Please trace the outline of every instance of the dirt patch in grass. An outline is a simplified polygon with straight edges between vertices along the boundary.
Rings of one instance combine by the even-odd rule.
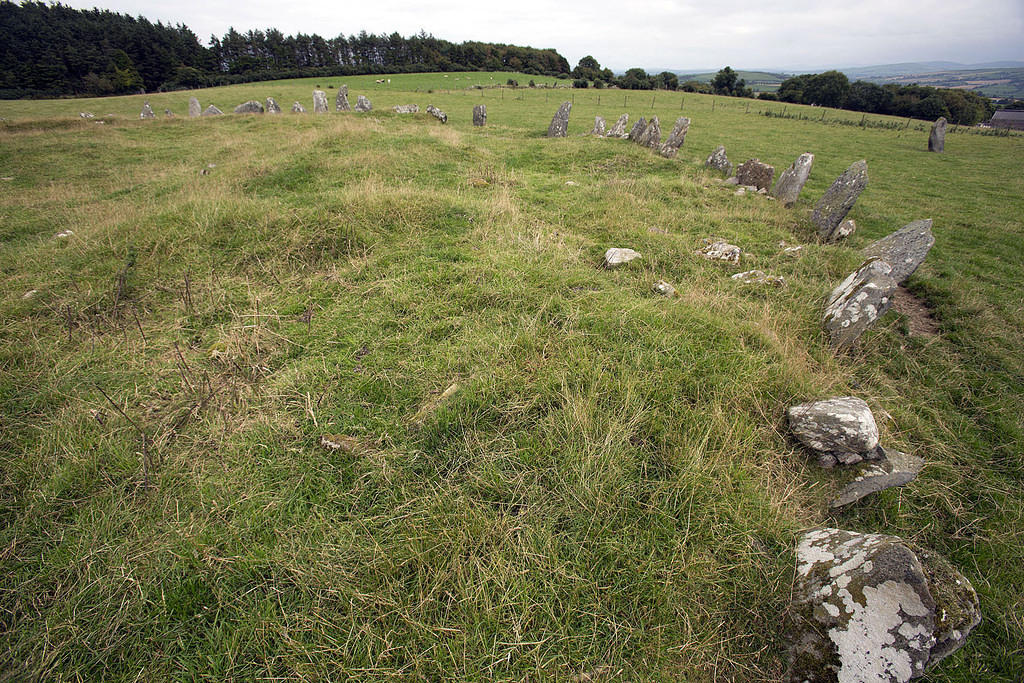
[[[893,308],[899,313],[907,318],[910,335],[928,336],[927,337],[939,335],[939,327],[937,322],[932,316],[930,310],[924,302],[904,287],[899,286],[893,297]]]

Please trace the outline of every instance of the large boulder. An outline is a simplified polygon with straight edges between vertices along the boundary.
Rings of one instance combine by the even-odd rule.
[[[234,108],[234,113],[237,114],[264,113],[264,108],[262,104],[255,100],[251,100],[239,105]]]
[[[643,136],[648,124],[645,118],[641,117],[638,121],[635,122],[627,137],[630,140],[637,143]]]
[[[786,206],[790,206],[796,202],[802,189],[808,178],[813,163],[814,155],[810,153],[803,153],[780,175],[772,191],[772,195]]]
[[[831,466],[838,463],[853,464],[866,459],[878,459],[882,454],[878,452],[879,435],[877,426],[869,406],[861,399],[854,397],[836,397],[790,407],[787,412],[790,430],[799,441],[818,455],[820,465]]]
[[[945,117],[940,117],[933,125],[929,134],[928,147],[928,151],[940,153],[944,151],[944,142],[946,133],[947,123]]]
[[[591,135],[602,137],[605,135],[606,127],[606,122],[604,118],[600,116],[595,116],[595,121],[594,126],[591,132]]]
[[[447,123],[447,116],[445,112],[437,108],[432,105],[428,105],[426,111],[437,119],[443,123]]]
[[[621,115],[614,125],[607,131],[607,137],[617,137],[622,138],[627,136],[626,127],[628,123],[629,117],[628,113]]]
[[[348,111],[351,109],[348,99],[348,89],[347,85],[343,85],[338,88],[336,96],[336,112]]]
[[[732,162],[730,162],[727,156],[725,147],[720,144],[710,156],[705,160],[705,167],[722,172],[727,175],[731,175],[734,167]]]
[[[859,683],[902,683],[920,677],[937,662],[963,645],[969,632],[981,621],[978,598],[969,581],[939,555],[893,536],[852,532],[824,527],[806,533],[799,539],[796,554],[796,574],[791,610],[791,634],[789,680],[795,683],[820,682]]]
[[[265,109],[267,114],[281,114],[281,108],[273,97],[267,97]]]
[[[678,150],[684,143],[687,132],[690,125],[690,119],[686,117],[679,117],[676,121],[667,139],[660,147],[659,152],[663,157],[670,158],[674,158],[677,154]]]
[[[150,105],[148,101],[144,103],[144,104],[140,113],[140,119],[151,119],[155,118],[155,113]]]
[[[188,107],[189,117],[197,117],[201,115],[202,109],[198,99],[194,96],[189,98]]]
[[[658,116],[652,117],[642,135],[637,142],[642,146],[657,150],[660,148],[661,134],[660,124]]]
[[[889,264],[877,258],[865,263],[832,291],[826,301],[823,319],[823,327],[829,338],[830,345],[841,350],[852,347],[863,333],[890,308],[893,295],[898,284],[891,274],[893,270]]]
[[[853,503],[873,493],[886,489],[905,485],[916,478],[924,464],[923,459],[892,450],[882,449],[885,456],[878,460],[859,464],[853,477],[830,504],[833,509]]]
[[[572,106],[571,101],[565,101],[560,106],[553,117],[547,132],[547,137],[566,137],[570,113]]]
[[[759,161],[758,159],[752,159],[739,166],[736,170],[736,177],[740,186],[752,186],[759,190],[770,188],[774,175],[774,167]]]
[[[473,126],[482,127],[486,125],[487,113],[486,105],[482,104],[474,105],[473,112]]]
[[[826,242],[832,242],[836,240],[835,232],[853,206],[860,194],[868,183],[867,164],[865,160],[860,160],[851,165],[845,172],[836,179],[816,205],[812,213],[811,220],[818,228],[820,238]]]
[[[936,241],[931,231],[932,219],[922,219],[913,222],[893,233],[869,245],[863,252],[866,258],[877,258],[887,263],[892,268],[890,275],[898,283],[904,282],[921,264]]]
[[[315,114],[323,114],[328,112],[328,107],[326,93],[321,90],[317,89],[313,91],[313,110]]]
[[[224,113],[219,109],[215,105],[211,104],[202,112],[202,116],[212,116],[221,115]]]

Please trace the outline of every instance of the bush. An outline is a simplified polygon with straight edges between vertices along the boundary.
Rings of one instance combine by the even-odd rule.
[[[778,101],[778,97],[774,93],[768,92],[760,92],[757,97],[757,99],[761,100],[774,101]]]
[[[509,78],[507,81],[506,85],[513,87],[513,88],[518,87],[518,83],[516,79]]]
[[[535,80],[531,79],[528,84],[530,88],[535,88],[536,86]]]
[[[603,89],[605,86],[604,82],[600,80],[595,80],[593,86],[596,89]]]
[[[574,79],[572,83],[572,88],[579,88],[586,89],[589,85],[589,81],[586,79]]]

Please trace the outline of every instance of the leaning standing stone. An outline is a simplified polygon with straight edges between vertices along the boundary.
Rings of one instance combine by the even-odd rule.
[[[659,151],[662,156],[668,158],[675,158],[679,148],[683,145],[690,123],[690,119],[686,117],[680,117],[677,120],[666,142],[662,144]]]
[[[733,169],[733,164],[728,159],[724,145],[719,145],[711,155],[705,160],[705,167],[713,169],[724,173],[731,176]]]
[[[367,112],[372,110],[372,104],[368,98],[362,94],[357,97],[357,102],[354,108],[355,112]]]
[[[866,247],[863,252],[866,258],[877,258],[887,263],[892,269],[890,275],[898,283],[904,282],[921,264],[936,241],[931,231],[932,219],[923,219],[915,221]]]
[[[323,90],[313,90],[313,111],[317,114],[327,113],[328,109],[326,94]]]
[[[756,187],[758,190],[770,188],[774,174],[774,167],[759,161],[758,159],[751,159],[738,167],[736,171],[736,175],[739,185]]]
[[[189,98],[188,109],[189,117],[197,117],[201,115],[202,109],[200,104],[197,98],[193,96]]]
[[[641,117],[637,122],[635,122],[627,137],[630,140],[637,143],[643,136],[648,124],[645,118]]]
[[[437,108],[432,105],[428,105],[426,111],[437,119],[443,123],[447,123],[447,116],[445,112]]]
[[[155,118],[155,114],[148,101],[144,105],[140,113],[140,119],[150,119]]]
[[[487,112],[486,105],[480,104],[473,107],[473,125],[479,127],[485,126],[487,117]]]
[[[813,163],[814,155],[810,153],[803,153],[781,174],[772,191],[772,195],[782,202],[786,206],[790,206],[797,201],[801,190],[808,178]]]
[[[294,113],[306,113],[306,110],[303,105],[299,102],[295,101],[291,110],[293,114]]]
[[[238,114],[257,113],[264,113],[264,107],[259,101],[251,100],[239,105],[234,108],[234,113]]]
[[[602,137],[605,135],[606,129],[606,123],[604,118],[600,116],[595,116],[595,120],[594,127],[591,132],[591,135]]]
[[[221,115],[224,113],[219,109],[215,105],[211,104],[203,111],[202,116],[210,116]]]
[[[887,312],[898,283],[891,275],[892,269],[888,263],[874,258],[854,272],[832,291],[826,302],[823,318],[823,327],[829,338],[830,345],[838,349],[846,349],[852,347],[863,333],[879,318]]]
[[[336,111],[350,111],[350,105],[348,99],[348,89],[347,85],[343,85],[338,88],[336,99]]]
[[[923,675],[926,670],[962,646],[971,630],[981,621],[978,597],[968,580],[939,555],[893,536],[858,533],[822,527],[803,534],[796,549],[796,576],[790,613],[793,627],[789,658],[789,680],[793,682],[822,681],[890,683],[903,683]]]
[[[279,106],[276,102],[273,97],[266,97],[266,113],[271,114],[280,114],[281,110]]]
[[[626,137],[627,133],[626,128],[630,116],[626,113],[621,115],[614,125],[608,130],[607,137],[617,137],[621,138]]]
[[[655,115],[650,121],[637,143],[643,146],[656,150],[660,147],[661,134],[659,118]]]
[[[866,459],[878,459],[882,454],[877,452],[879,437],[877,425],[869,407],[863,400],[855,397],[837,397],[789,407],[787,414],[790,430],[799,441],[818,455],[820,465],[830,467],[838,463],[853,464]]]
[[[866,160],[860,160],[851,165],[843,174],[838,177],[818,202],[812,213],[811,220],[818,228],[820,238],[827,243],[835,241],[835,231],[852,207],[868,182],[867,165]]]
[[[569,117],[572,106],[572,102],[566,101],[559,108],[553,117],[547,133],[547,137],[566,137]]]
[[[928,144],[928,151],[940,153],[944,151],[944,141],[946,132],[947,122],[944,117],[940,117],[933,125],[930,132]]]

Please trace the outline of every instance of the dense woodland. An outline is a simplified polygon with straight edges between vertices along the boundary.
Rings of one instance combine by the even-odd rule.
[[[0,0],[0,35],[5,36],[0,48],[0,98],[90,96],[171,90],[294,77],[408,72],[509,70],[548,76],[567,75],[570,64],[554,50],[474,42],[457,44],[422,33],[413,36],[360,34],[326,39],[316,34],[287,36],[274,29],[241,33],[231,29],[222,38],[212,37],[205,48],[194,33],[184,25],[171,26],[104,10],[77,10],[59,4],[49,5],[39,2],[16,3]]]

